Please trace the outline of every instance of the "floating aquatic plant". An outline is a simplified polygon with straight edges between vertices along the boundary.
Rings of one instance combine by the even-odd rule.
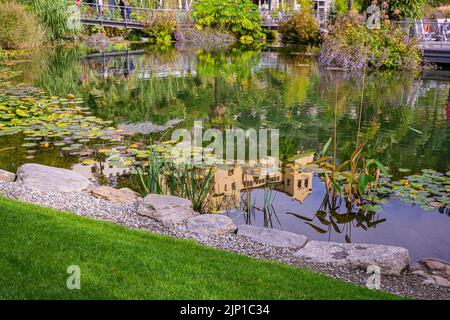
[[[430,169],[423,169],[421,174],[407,176],[403,179],[399,181],[393,181],[387,178],[382,183],[381,191],[398,197],[403,202],[419,206],[424,210],[431,211],[440,208],[444,209],[450,207],[450,172],[440,173]]]

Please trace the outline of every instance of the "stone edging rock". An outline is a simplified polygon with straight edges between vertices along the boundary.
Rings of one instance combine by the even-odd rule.
[[[78,173],[72,170],[58,168],[32,163],[21,165],[17,172],[17,182],[25,186],[33,188],[42,191],[71,192],[80,192],[93,190],[94,185],[89,180]]]
[[[236,232],[237,228],[233,221],[228,217],[223,215],[215,214],[204,214],[188,219],[186,223],[186,231],[206,235],[218,235],[231,234]]]
[[[258,242],[278,247],[293,248],[293,249],[300,248],[304,246],[308,240],[306,236],[293,233],[285,231],[275,229],[271,229],[249,225],[240,225],[237,232],[238,235],[244,236]]]
[[[195,215],[191,202],[189,200],[173,196],[167,196],[155,194],[148,194],[139,205],[137,210],[138,214],[150,217],[161,223],[165,226],[171,226],[180,224],[189,218]]]
[[[301,259],[311,260],[316,263],[330,264],[334,266],[339,266],[343,265],[351,269],[359,269],[366,270],[370,266],[376,266],[382,274],[399,275],[409,268],[410,258],[408,250],[404,248],[377,244],[340,243],[321,241],[309,241],[306,245],[294,254]]]
[[[428,258],[419,260],[419,267],[411,273],[421,276],[425,280],[421,283],[427,285],[435,285],[450,288],[450,263],[435,259]]]
[[[3,170],[0,169],[0,182],[14,182],[16,178],[16,175],[7,171]]]

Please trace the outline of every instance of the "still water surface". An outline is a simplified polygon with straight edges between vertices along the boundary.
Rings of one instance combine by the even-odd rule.
[[[365,149],[366,157],[380,159],[389,169],[391,174],[398,179],[426,168],[444,172],[449,171],[450,139],[450,73],[444,71],[416,74],[397,72],[372,72],[367,75],[361,105],[362,75],[351,75],[318,69],[310,58],[302,54],[301,49],[276,51],[253,51],[236,49],[214,52],[169,50],[165,52],[149,49],[118,55],[97,54],[78,48],[52,50],[41,53],[28,62],[11,67],[23,72],[13,81],[42,88],[53,95],[65,96],[70,93],[83,98],[93,115],[113,121],[113,125],[126,131],[135,133],[134,140],[148,144],[169,139],[174,128],[192,128],[194,121],[202,120],[205,127],[224,129],[233,127],[248,128],[276,128],[280,130],[280,152],[282,160],[293,155],[311,150],[320,150],[336,129],[338,159],[347,159],[355,148],[356,140],[368,142]],[[263,213],[264,189],[254,189],[249,193],[252,200],[252,208],[246,208],[240,200],[245,194],[238,186],[243,186],[242,176],[233,172],[224,180],[217,179],[216,186],[223,194],[226,183],[238,202],[224,210],[238,223],[249,223],[281,229],[303,234],[311,239],[391,244],[409,248],[413,260],[432,256],[450,261],[450,219],[448,210],[426,212],[416,207],[396,201],[388,202],[379,213],[363,217],[336,217],[336,227],[315,214],[320,208],[325,192],[322,182],[313,174],[284,180],[283,185],[273,192],[273,210]],[[37,151],[31,160],[21,148],[23,141],[20,136],[2,136],[0,140],[0,149],[15,146],[18,152],[1,152],[0,167],[13,171],[24,162],[34,162],[75,169],[90,178],[102,183],[128,185],[127,170],[104,163],[87,166],[80,165],[80,156],[69,156],[57,149]]]

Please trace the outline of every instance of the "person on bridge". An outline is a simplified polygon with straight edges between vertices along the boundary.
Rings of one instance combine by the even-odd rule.
[[[114,20],[115,16],[115,12],[116,0],[108,0],[109,8],[111,19],[112,20]]]
[[[127,21],[131,20],[131,14],[132,10],[129,3],[129,0],[124,0],[125,4],[126,15],[126,19]]]
[[[120,13],[122,20],[125,20],[125,5],[123,0],[119,0],[118,6],[119,4]]]
[[[103,0],[97,0],[97,18],[102,17],[103,17],[104,12],[103,9]]]
[[[130,20],[131,10],[128,0],[120,0],[119,3],[120,10],[122,19],[125,21],[126,21]]]

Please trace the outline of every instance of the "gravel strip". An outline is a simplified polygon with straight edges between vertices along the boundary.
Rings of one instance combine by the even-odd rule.
[[[107,221],[131,228],[147,230],[159,234],[167,235],[176,238],[192,239],[201,244],[256,258],[277,261],[295,266],[300,266],[315,271],[327,274],[332,277],[361,285],[365,285],[368,275],[362,270],[351,270],[341,267],[337,268],[325,265],[316,265],[293,256],[295,249],[279,248],[255,242],[245,237],[236,235],[214,236],[205,236],[186,232],[183,225],[169,228],[165,227],[156,221],[148,217],[141,216],[136,213],[136,205],[130,204],[118,204],[97,198],[88,193],[68,193],[42,192],[27,188],[16,183],[0,182],[0,194],[10,198],[32,203],[60,210],[73,212],[78,215]],[[400,295],[410,296],[422,299],[441,299],[450,300],[450,289],[431,285],[422,285],[423,278],[410,272],[400,276],[382,276],[381,283],[382,290]]]

